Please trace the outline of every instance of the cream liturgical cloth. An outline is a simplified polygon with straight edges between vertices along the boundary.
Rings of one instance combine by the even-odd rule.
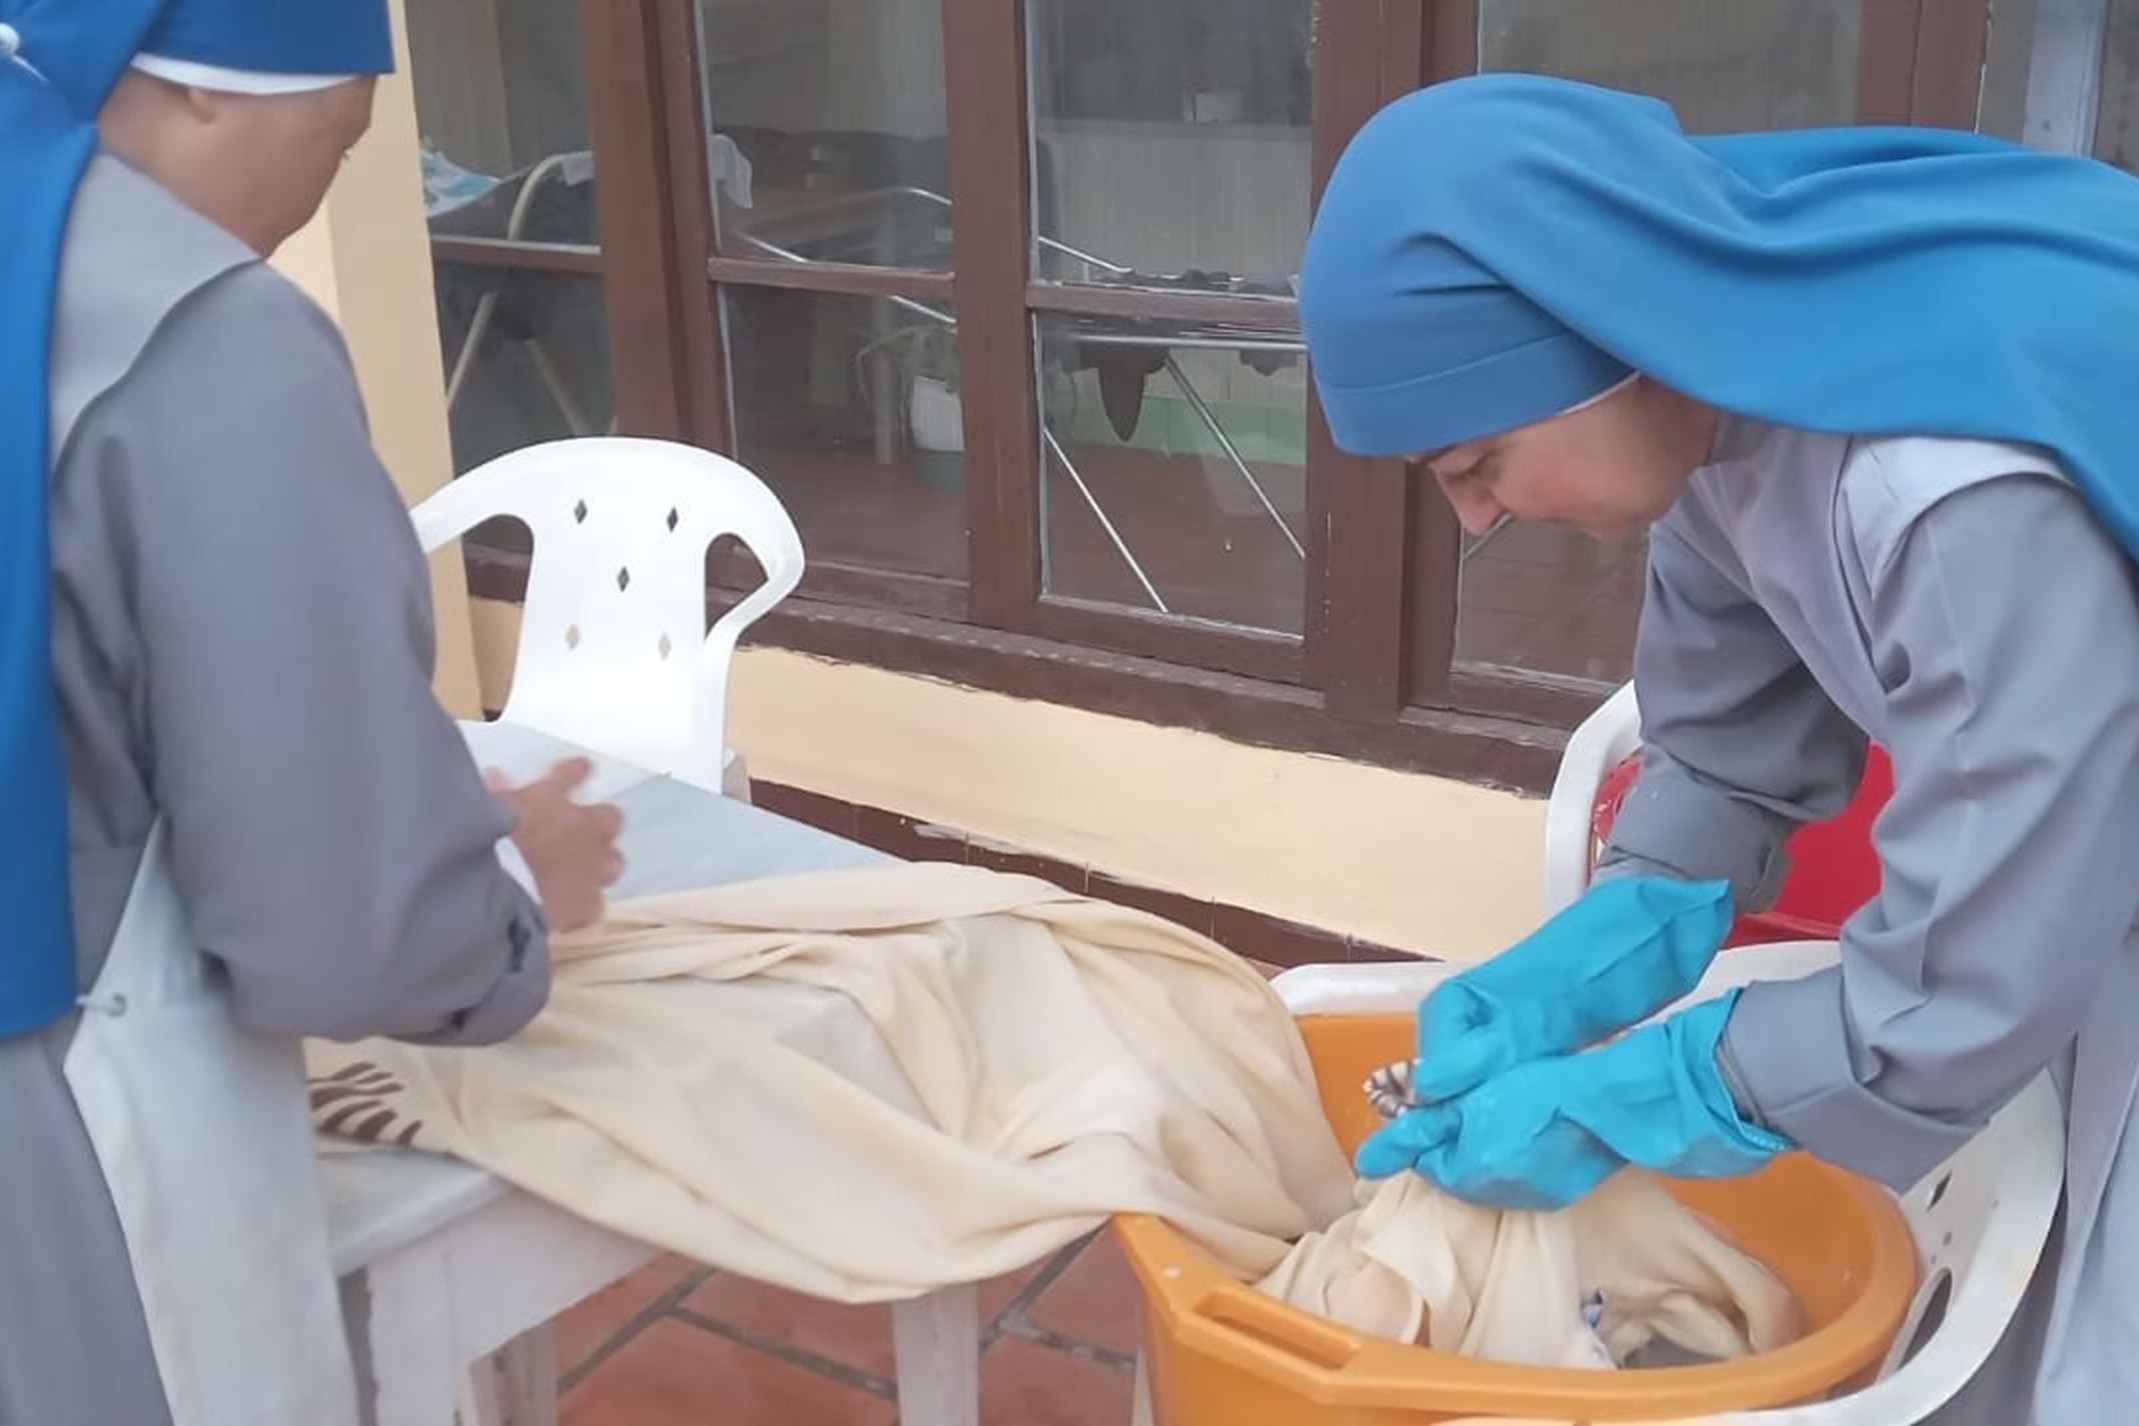
[[[510,1043],[478,1050],[380,1041],[309,1046],[316,1123],[327,1134],[451,1153],[590,1220],[690,1258],[823,1298],[853,1302],[896,1299],[1022,1269],[1121,1212],[1148,1212],[1172,1222],[1243,1280],[1271,1279],[1287,1298],[1388,1336],[1416,1337],[1422,1314],[1481,1355],[1562,1360],[1586,1334],[1581,1303],[1596,1288],[1566,1254],[1575,1229],[1528,1229],[1537,1249],[1511,1253],[1503,1216],[1451,1204],[1423,1182],[1381,1186],[1354,1217],[1355,1179],[1320,1110],[1308,1056],[1287,1011],[1258,972],[1213,942],[1149,914],[1069,893],[1036,879],[947,864],[917,863],[781,877],[619,904],[595,931],[555,941],[552,1001]],[[1689,1219],[1664,1213],[1678,1250],[1625,1277],[1646,1302],[1667,1263],[1708,1264],[1669,1310],[1706,1324],[1691,1347],[1740,1345],[1731,1323],[1764,1317],[1778,1287]],[[1445,1236],[1451,1261],[1488,1264],[1502,1292],[1481,1291],[1476,1274],[1387,1269]],[[1630,1247],[1656,1225],[1608,1222]]]
[[[1560,1213],[1509,1212],[1465,1203],[1413,1174],[1359,1186],[1360,1206],[1302,1242],[1259,1288],[1293,1305],[1364,1330],[1462,1355],[1547,1367],[1607,1367],[1623,1363],[1661,1340],[1696,1358],[1727,1359],[1784,1345],[1802,1332],[1795,1299],[1765,1268],[1724,1241],[1647,1174],[1627,1171],[1614,1176],[1588,1197]]]

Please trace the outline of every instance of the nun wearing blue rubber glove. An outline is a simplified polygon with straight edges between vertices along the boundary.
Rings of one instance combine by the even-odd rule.
[[[1570,1054],[1655,1013],[1692,990],[1711,963],[1731,922],[1730,884],[1632,876],[1604,881],[1516,945],[1437,987],[1418,1008],[1417,1056],[1408,1075],[1410,1095],[1421,1101],[1443,1101],[1475,1088],[1491,1076],[1537,1058]]]
[[[2127,1418],[2139,1391],[2139,1137],[2129,1130],[2139,1090],[2139,580],[2139,424],[2130,413],[2139,301],[2139,181],[2105,164],[1944,129],[1854,128],[1695,136],[1658,100],[1552,78],[1506,74],[1457,79],[1401,98],[1365,123],[1332,170],[1301,265],[1299,308],[1319,398],[1337,445],[1428,471],[1472,532],[1514,517],[1647,542],[1648,580],[1634,656],[1643,762],[1599,862],[1599,877],[1728,882],[1741,909],[1773,894],[1789,832],[1846,804],[1872,739],[1892,756],[1895,788],[1874,830],[1880,887],[1840,931],[1839,965],[1796,981],[1760,984],[1591,1048],[1563,1048],[1654,994],[1617,994],[1566,970],[1572,949],[1538,971],[1480,969],[1492,993],[1422,1010],[1423,1083],[1436,1094],[1361,1152],[1365,1168],[1416,1172],[1481,1201],[1534,1207],[1572,1201],[1624,1163],[1690,1176],[1743,1171],[1787,1143],[1903,1191],[1933,1172],[2045,1070],[2065,1090],[2069,1147],[2061,1223],[1998,1350],[1933,1418],[1941,1426],[2073,1426]],[[1538,1010],[1564,985],[1577,1007]]]
[[[1743,1120],[1717,1066],[1717,1043],[1736,996],[1736,992],[1635,1030],[1589,1052],[1527,1060],[1489,1076],[1469,1091],[1407,1110],[1366,1140],[1356,1154],[1357,1168],[1370,1179],[1414,1170],[1466,1200],[1517,1209],[1556,1210],[1578,1201],[1614,1172],[1630,1164],[1680,1177],[1727,1177],[1754,1171],[1789,1146],[1785,1138]]]

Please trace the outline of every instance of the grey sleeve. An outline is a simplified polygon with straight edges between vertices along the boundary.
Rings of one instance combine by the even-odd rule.
[[[201,946],[228,968],[240,1017],[273,1032],[346,1039],[378,1034],[441,1042],[482,1043],[506,1037],[530,1019],[548,996],[547,935],[539,909],[499,862],[495,843],[511,829],[510,810],[488,790],[430,683],[434,654],[428,572],[404,505],[372,450],[353,371],[332,323],[274,272],[254,265],[217,279],[172,312],[121,386],[74,433],[69,455],[110,483],[104,505],[129,527],[119,544],[143,654],[151,789],[168,828],[173,876]],[[77,457],[80,441],[107,443]]]
[[[1787,868],[1783,845],[1798,825],[1840,812],[1861,776],[1866,745],[1863,733],[1838,711],[1764,611],[1665,525],[1651,531],[1647,588],[1637,636],[1634,677],[1642,716],[1642,770],[1616,817],[1598,868],[1598,878],[1640,873],[1730,881],[1740,910],[1762,909],[1773,900]]]
[[[1887,572],[1875,575],[1870,619],[1875,657],[1888,697],[1896,790],[1873,832],[1884,875],[1879,895],[1843,928],[1840,967],[1796,982],[1757,985],[1743,994],[1725,1036],[1723,1062],[1746,1108],[1814,1153],[1900,1188],[1915,1182],[1951,1154],[2072,1040],[2105,969],[2121,951],[2139,906],[2139,613],[2129,560],[2070,488],[2043,476],[2012,475],[1951,495],[1918,520]]]

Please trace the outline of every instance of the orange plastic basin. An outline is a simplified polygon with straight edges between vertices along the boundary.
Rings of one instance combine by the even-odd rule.
[[[1113,1226],[1146,1296],[1145,1349],[1156,1426],[1420,1426],[1469,1418],[1552,1418],[1624,1423],[1811,1402],[1863,1383],[1877,1369],[1899,1331],[1918,1281],[1915,1245],[1897,1206],[1881,1188],[1803,1154],[1787,1154],[1750,1177],[1672,1183],[1672,1192],[1784,1279],[1805,1312],[1808,1332],[1784,1348],[1731,1362],[1616,1372],[1524,1366],[1476,1360],[1367,1335],[1285,1305],[1228,1276],[1213,1259],[1158,1219],[1142,1215],[1118,1217]],[[1305,1017],[1300,1021],[1329,1121],[1348,1151],[1378,1122],[1359,1087],[1374,1068],[1409,1054],[1415,1017],[1401,1013]]]

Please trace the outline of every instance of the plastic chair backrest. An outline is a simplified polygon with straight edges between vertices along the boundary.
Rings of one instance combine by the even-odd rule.
[[[412,512],[422,547],[432,551],[492,517],[510,517],[528,525],[534,545],[511,687],[503,718],[718,792],[726,755],[725,711],[728,670],[739,634],[795,588],[805,567],[801,538],[779,499],[750,471],[723,456],[681,443],[626,437],[588,437],[544,443],[511,452],[461,475]],[[766,581],[706,627],[706,559],[710,545],[731,535],[752,551]]]
[[[1774,903],[1766,910],[1745,915],[1733,926],[1727,945],[1835,937],[1846,920],[1879,891],[1879,864],[1871,840],[1871,825],[1892,792],[1892,767],[1883,748],[1872,746],[1859,787],[1843,811],[1832,818],[1802,827],[1785,843],[1790,865]],[[1572,735],[1556,778],[1548,811],[1546,867],[1548,913],[1567,904],[1588,885],[1591,864],[1639,770],[1639,714],[1631,683],[1622,687]]]
[[[1892,765],[1884,749],[1874,744],[1869,750],[1859,787],[1841,813],[1830,819],[1802,827],[1785,844],[1792,865],[1771,909],[1747,919],[1748,923],[1777,931],[1776,940],[1838,935],[1843,923],[1879,892],[1880,864],[1871,840],[1872,824],[1892,793]]]
[[[1544,853],[1543,910],[1548,917],[1575,901],[1589,886],[1597,845],[1594,810],[1601,790],[1620,766],[1640,749],[1640,720],[1634,687],[1631,683],[1623,685],[1572,732],[1558,767],[1547,806]]]
[[[1726,944],[1733,945],[1837,936],[1846,919],[1878,893],[1881,869],[1871,839],[1872,823],[1892,792],[1892,764],[1883,749],[1874,744],[1868,752],[1862,780],[1849,803],[1835,817],[1803,826],[1784,844],[1790,865],[1773,904],[1764,911],[1748,913],[1736,920]],[[1622,800],[1639,775],[1639,755],[1624,759],[1612,769],[1597,792],[1591,821],[1592,835],[1600,845],[1607,836]]]

